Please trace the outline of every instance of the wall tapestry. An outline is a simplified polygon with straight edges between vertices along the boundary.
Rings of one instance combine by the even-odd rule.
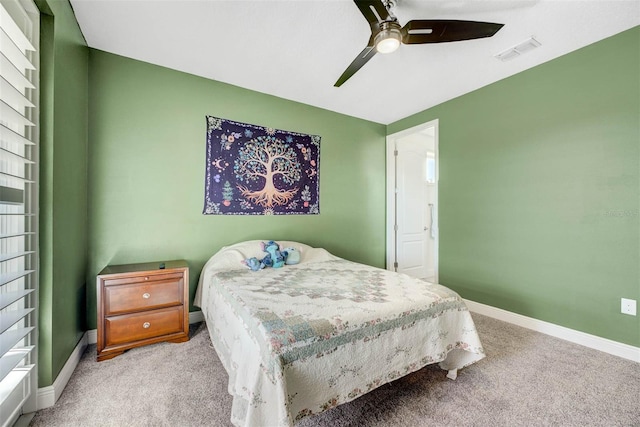
[[[204,214],[225,215],[266,215],[319,214],[319,153],[321,137],[274,129],[207,116],[207,136],[206,147],[207,153]]]

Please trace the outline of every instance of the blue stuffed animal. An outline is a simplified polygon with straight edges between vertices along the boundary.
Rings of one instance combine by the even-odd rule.
[[[265,267],[265,264],[261,263],[256,257],[252,257],[242,261],[242,263],[246,265],[247,267],[253,271],[256,271],[261,269]]]
[[[268,241],[267,243],[262,242],[261,244],[264,251],[268,253],[263,259],[262,263],[268,266],[275,268],[279,268],[285,265],[285,258],[280,250],[279,246],[276,242],[272,241]]]
[[[289,247],[284,249],[282,252],[284,254],[285,260],[285,264],[288,265],[294,265],[299,263],[301,258],[300,250],[299,252],[296,248]]]
[[[292,248],[290,248],[286,251],[280,251],[280,247],[275,241],[269,241],[267,242],[261,242],[262,250],[267,253],[262,260],[259,260],[255,257],[249,258],[242,261],[243,264],[253,271],[257,271],[266,267],[280,268],[286,264],[291,251],[295,251],[292,264],[299,262],[299,253]],[[297,261],[295,260],[297,254]]]

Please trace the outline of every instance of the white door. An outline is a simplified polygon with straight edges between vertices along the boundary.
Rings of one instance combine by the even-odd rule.
[[[388,137],[388,163],[387,168],[389,193],[387,198],[388,210],[388,248],[387,267],[396,271],[437,283],[437,176],[436,171],[437,123],[430,123]]]
[[[396,140],[396,172],[397,204],[396,208],[397,216],[397,271],[421,278],[427,277],[428,248],[427,244],[428,230],[428,211],[426,177],[427,147],[423,139],[410,136]]]

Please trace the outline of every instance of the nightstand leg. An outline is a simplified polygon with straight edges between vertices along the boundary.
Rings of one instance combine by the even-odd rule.
[[[183,337],[171,340],[167,340],[167,342],[176,343],[181,343],[189,341],[189,337],[188,336],[184,336],[186,337]]]
[[[99,355],[97,356],[97,360],[98,362],[114,358],[115,357],[124,354],[124,351],[119,351],[121,352],[114,352],[106,354]]]

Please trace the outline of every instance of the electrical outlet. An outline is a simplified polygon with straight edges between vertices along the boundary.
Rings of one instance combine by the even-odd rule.
[[[621,313],[636,316],[636,300],[631,299],[621,298]]]

